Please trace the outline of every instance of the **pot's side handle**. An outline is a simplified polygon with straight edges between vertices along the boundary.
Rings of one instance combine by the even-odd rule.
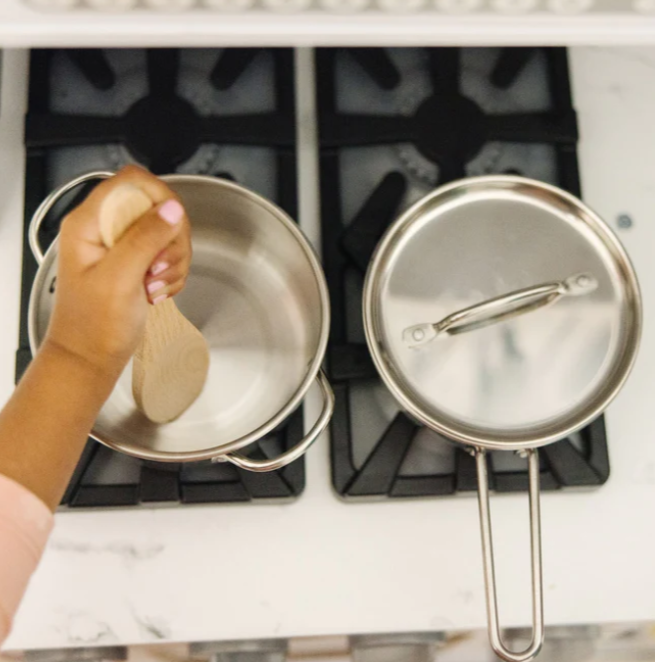
[[[44,252],[40,245],[38,237],[38,233],[41,226],[46,217],[55,204],[60,200],[62,196],[82,184],[88,181],[106,179],[113,176],[115,173],[108,171],[95,171],[80,176],[74,179],[51,192],[42,202],[33,215],[28,230],[28,239],[31,250],[39,266],[43,262],[44,256]]]
[[[483,557],[488,625],[490,641],[492,647],[497,656],[508,662],[528,662],[538,654],[543,644],[544,634],[541,541],[540,508],[540,480],[538,452],[534,449],[527,451],[529,467],[529,494],[531,537],[532,607],[532,640],[527,649],[521,652],[513,652],[507,649],[502,641],[499,624],[490,516],[488,478],[487,471],[486,454],[483,449],[476,449],[476,461],[478,480],[478,495]]]
[[[317,376],[317,381],[321,389],[323,400],[323,407],[321,413],[311,429],[297,445],[277,457],[270,460],[253,460],[239,454],[229,454],[217,457],[212,461],[223,462],[230,462],[240,468],[254,472],[267,472],[279,469],[289,464],[302,456],[326,428],[333,414],[335,400],[333,391],[322,369]]]

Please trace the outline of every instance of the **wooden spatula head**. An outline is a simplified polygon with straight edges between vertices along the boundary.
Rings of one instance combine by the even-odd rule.
[[[172,299],[167,299],[157,305],[149,307],[144,336],[134,355],[132,389],[136,404],[150,420],[156,423],[166,423],[179,417],[197,398],[204,386],[209,368],[209,349],[203,336],[180,312]],[[111,247],[134,222],[153,206],[153,202],[146,193],[134,185],[125,184],[116,187],[110,192],[101,205],[99,219],[101,236],[106,246]]]
[[[134,398],[138,406],[152,422],[163,423],[173,420],[182,414],[199,396],[204,386],[209,366],[209,354],[207,344],[201,333],[182,315],[172,299],[168,299],[152,307],[147,318],[145,336],[134,354],[132,390]]]

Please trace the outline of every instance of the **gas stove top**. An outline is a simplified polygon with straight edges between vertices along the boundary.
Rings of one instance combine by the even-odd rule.
[[[293,217],[297,217],[294,62],[292,49],[85,50],[36,50],[31,53],[28,111],[25,128],[26,162],[25,225],[46,193],[82,173],[97,170],[117,170],[127,163],[139,162],[157,173],[196,173],[231,178],[275,201]],[[298,496],[305,487],[304,460],[270,474],[253,474],[227,463],[170,465],[143,462],[117,453],[89,439],[62,503],[71,507],[112,507],[142,504],[215,503],[287,499]],[[303,413],[299,410],[279,429],[246,451],[253,457],[271,457],[294,446],[303,437]],[[28,300],[36,269],[25,236],[22,284],[20,347],[17,353],[17,380],[31,360],[27,330]],[[45,223],[40,242],[47,247],[57,234],[57,221]],[[67,201],[67,208],[77,204],[88,191],[80,190]],[[61,219],[67,210],[59,207],[52,216]]]
[[[576,115],[572,105],[566,49],[509,48],[347,49],[318,50],[317,65],[323,253],[332,306],[332,326],[328,351],[329,369],[337,400],[331,432],[332,482],[338,494],[344,497],[383,497],[436,496],[476,490],[475,459],[442,437],[417,424],[404,415],[378,377],[366,346],[362,323],[361,298],[364,275],[373,251],[386,228],[400,212],[439,185],[462,177],[489,174],[519,174],[561,186],[576,195],[581,195],[576,146],[578,137]],[[608,478],[609,467],[605,426],[602,417],[574,436],[544,448],[541,452],[541,489],[602,485]],[[491,487],[497,491],[524,491],[528,488],[527,461],[513,453],[490,453]]]
[[[398,213],[439,184],[467,175],[514,172],[557,184],[579,195],[576,118],[571,99],[565,49],[378,49],[320,49],[316,52],[323,256],[333,309],[328,364],[338,403],[330,431],[332,478],[337,493],[344,497],[439,496],[476,489],[475,468],[471,457],[400,413],[375,372],[364,341],[360,305],[363,276],[377,241]],[[32,51],[25,136],[26,154],[25,224],[49,190],[91,170],[114,170],[135,161],[158,173],[198,173],[230,178],[275,201],[293,217],[298,218],[294,57],[292,49],[94,49],[38,50]],[[299,496],[305,487],[304,460],[271,474],[252,474],[228,464],[157,465],[122,456],[89,439],[63,501],[67,507],[108,507],[156,504],[219,503],[287,499]],[[542,450],[542,489],[602,485],[610,475],[605,427],[602,417],[576,435]],[[508,452],[491,454],[491,486],[499,492],[527,489],[525,461]],[[20,337],[16,368],[18,379],[31,359],[26,326],[30,287],[36,271],[25,232]],[[271,456],[296,444],[303,434],[303,414],[300,410],[281,428],[248,452],[253,456]],[[43,228],[41,242],[47,246],[57,234],[53,218]],[[59,218],[87,192],[79,191],[52,215]]]

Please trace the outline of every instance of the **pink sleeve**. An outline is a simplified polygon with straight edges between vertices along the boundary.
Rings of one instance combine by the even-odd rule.
[[[12,620],[31,576],[38,564],[53,525],[53,515],[43,502],[23,486],[0,474],[0,646],[8,635]]]

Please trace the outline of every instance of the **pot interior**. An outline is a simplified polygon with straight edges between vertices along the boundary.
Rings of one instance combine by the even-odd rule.
[[[295,227],[279,210],[257,196],[225,181],[179,176],[164,177],[181,198],[192,222],[193,259],[187,286],[174,300],[183,314],[202,332],[210,347],[210,366],[206,386],[197,401],[176,421],[163,425],[152,424],[136,407],[131,389],[132,365],[130,361],[94,425],[92,436],[113,448],[147,459],[178,461],[203,459],[247,445],[278,425],[296,408],[318,370],[325,348],[328,321],[326,288],[316,258]],[[56,245],[48,253],[32,292],[33,344],[38,346],[44,336],[56,293],[51,286],[56,272]]]

